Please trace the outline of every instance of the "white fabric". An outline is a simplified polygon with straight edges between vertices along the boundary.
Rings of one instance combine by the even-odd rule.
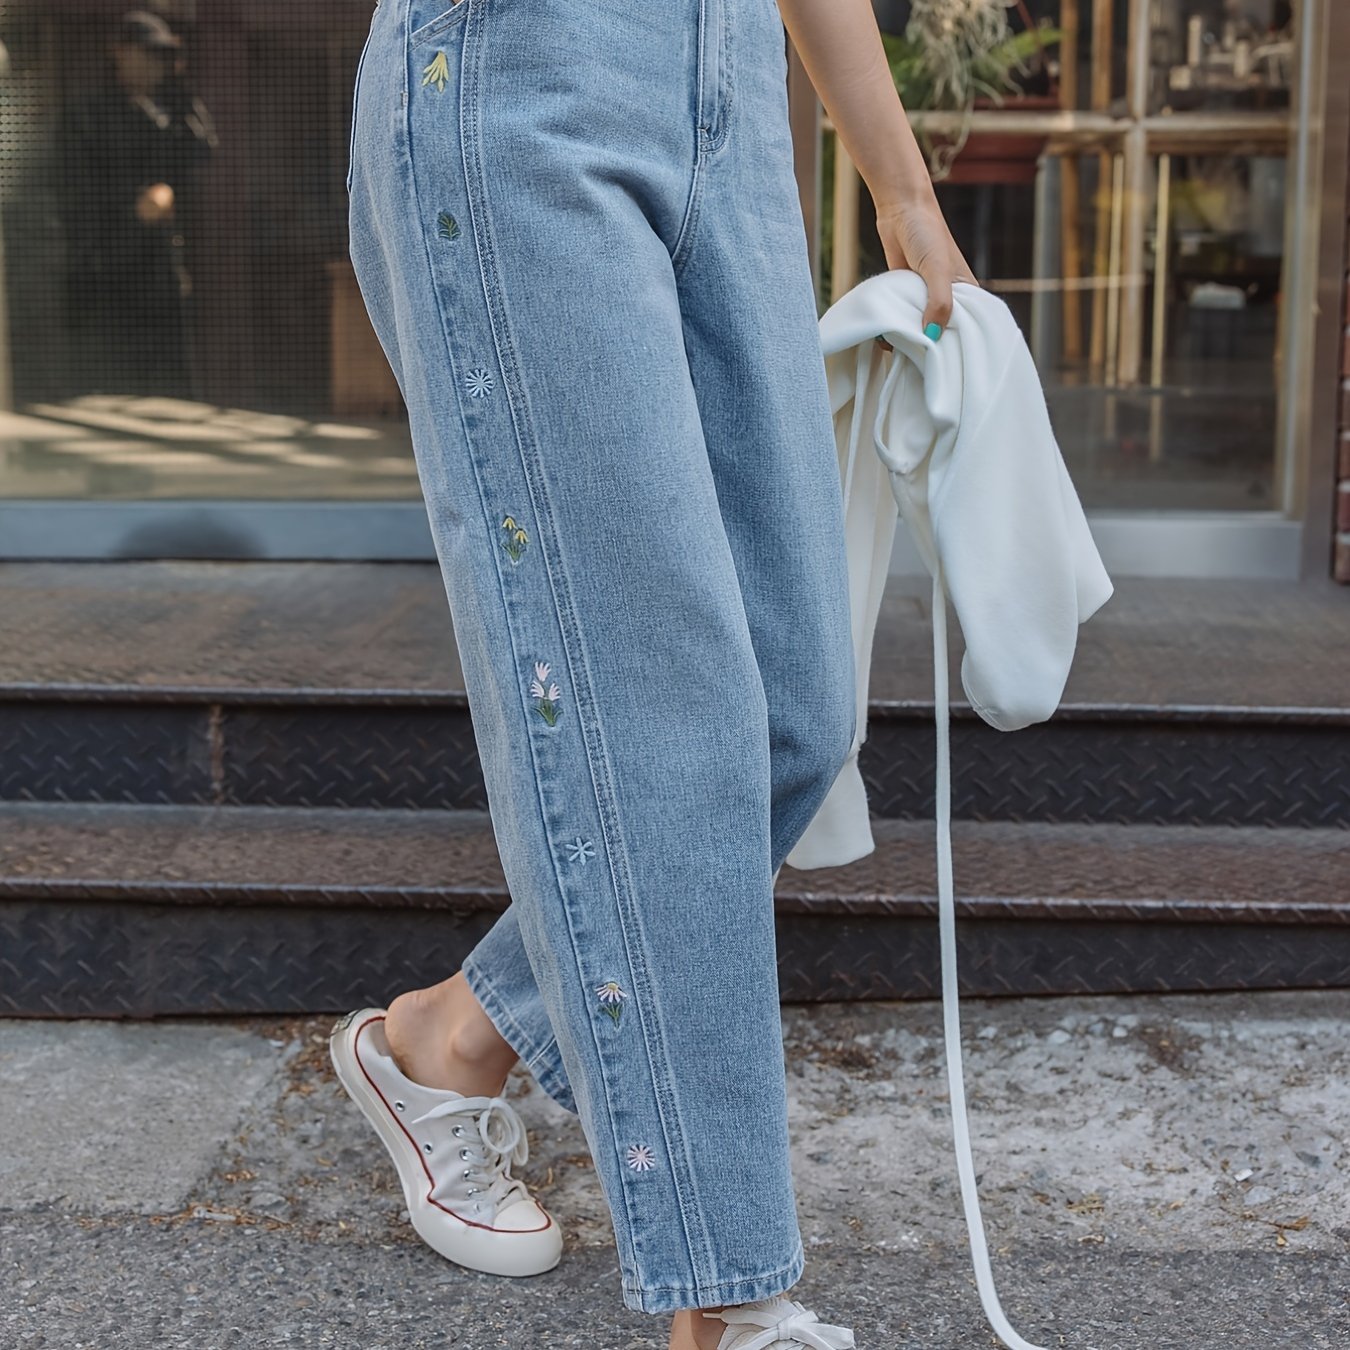
[[[728,1327],[719,1340],[718,1350],[852,1350],[856,1343],[851,1329],[823,1323],[801,1304],[781,1295],[703,1315],[724,1321]]]
[[[957,283],[951,322],[937,343],[921,335],[926,288],[917,273],[897,269],[866,279],[837,300],[819,320],[843,487],[858,719],[850,755],[821,807],[786,861],[796,868],[841,866],[875,850],[857,753],[865,739],[872,646],[898,519],[903,518],[932,580],[934,691],[936,738],[936,837],[944,1034],[958,1174],[980,1298],[991,1327],[1011,1350],[1037,1350],[1010,1326],[994,1289],[975,1181],[962,1072],[950,834],[950,773],[946,605],[950,598],[965,641],[960,677],[970,706],[987,724],[1008,732],[1048,719],[1058,706],[1075,650],[1078,629],[1113,593],[1053,432],[1037,370],[1007,304],[983,288]]]

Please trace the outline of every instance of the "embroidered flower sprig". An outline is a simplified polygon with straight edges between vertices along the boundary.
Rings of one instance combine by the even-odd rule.
[[[550,726],[555,726],[560,714],[558,703],[560,696],[560,691],[556,683],[552,682],[545,685],[551,666],[544,662],[536,662],[534,668],[535,674],[530,686],[530,692],[536,699],[535,708]]]
[[[591,858],[596,857],[594,845],[590,839],[582,839],[579,835],[573,842],[568,845],[568,860],[572,862],[580,862],[584,864]]]
[[[440,236],[448,240],[453,240],[459,237],[461,232],[460,227],[455,217],[448,212],[443,211],[438,214],[438,232]]]
[[[438,91],[444,93],[449,77],[448,63],[444,51],[438,51],[433,59],[424,69],[422,83],[423,87],[434,83]]]
[[[502,519],[501,528],[508,532],[508,537],[503,546],[511,558],[513,564],[518,563],[528,543],[528,535],[525,529],[519,525],[512,516],[508,514]]]
[[[594,991],[601,1005],[602,1009],[616,1024],[620,1023],[623,1002],[629,995],[614,981],[609,981],[597,987]]]

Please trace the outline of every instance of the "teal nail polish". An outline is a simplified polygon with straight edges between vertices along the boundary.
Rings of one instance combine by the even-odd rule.
[[[924,333],[931,341],[935,342],[939,340],[943,331],[940,325],[936,321],[927,323],[924,329]]]

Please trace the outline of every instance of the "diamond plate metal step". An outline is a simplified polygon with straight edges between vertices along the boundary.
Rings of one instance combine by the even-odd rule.
[[[200,691],[162,690],[130,701],[124,691],[70,691],[63,697],[0,696],[0,800],[447,810],[486,808],[486,798],[467,704],[462,695],[431,700],[379,693],[336,699],[329,690],[242,702],[215,701]],[[953,812],[957,819],[1222,825],[1350,826],[1350,715],[1267,710],[1149,713],[1102,709],[1063,709],[1050,722],[1009,733],[995,731],[966,711],[954,710],[952,726]],[[933,812],[933,738],[930,707],[877,705],[860,758],[874,816],[897,819],[930,820]]]
[[[413,809],[483,809],[487,804],[442,583],[435,565],[222,563],[0,564],[0,800]],[[1012,733],[994,732],[959,702],[953,709],[953,814],[966,820],[1350,827],[1350,592],[1332,585],[1127,579],[1082,632],[1061,707],[1049,722]],[[927,586],[912,577],[889,581],[872,658],[870,736],[860,756],[874,815],[897,820],[931,820],[933,746]],[[953,624],[953,674],[961,645]]]
[[[330,1011],[373,1001],[450,974],[509,901],[489,819],[478,811],[0,804],[0,1013],[83,1016]],[[1350,986],[1350,833],[1341,830],[956,822],[953,835],[963,993],[985,995]],[[931,824],[878,820],[876,852],[848,867],[805,872],[784,868],[777,890],[781,989],[785,1000],[936,997],[939,974]]]

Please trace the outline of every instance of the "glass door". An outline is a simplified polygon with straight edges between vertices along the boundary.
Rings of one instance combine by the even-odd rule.
[[[1037,359],[1060,444],[1105,556],[1120,570],[1201,575],[1298,575],[1301,455],[1306,447],[1316,266],[1320,103],[1326,53],[1316,40],[1327,18],[1323,0],[987,0],[875,0],[893,71],[930,158],[944,212],[979,278],[1014,308]],[[858,176],[825,122],[822,129],[822,305],[886,265]]]

